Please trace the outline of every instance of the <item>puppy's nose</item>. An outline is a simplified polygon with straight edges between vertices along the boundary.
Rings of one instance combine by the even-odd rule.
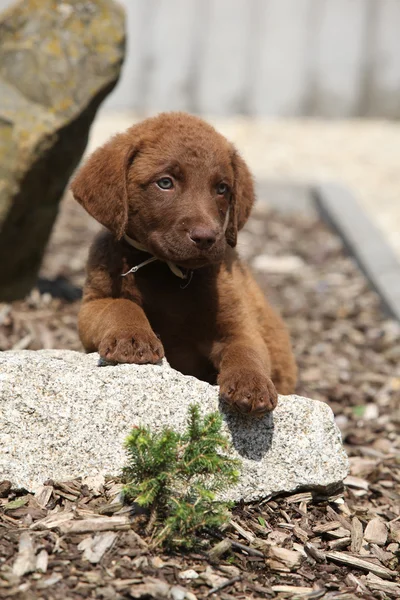
[[[190,231],[189,234],[190,239],[194,242],[199,249],[204,250],[210,249],[216,241],[217,235],[215,231],[209,228],[203,227],[196,227]]]

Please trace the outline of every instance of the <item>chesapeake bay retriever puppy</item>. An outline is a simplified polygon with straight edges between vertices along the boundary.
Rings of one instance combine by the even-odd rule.
[[[71,186],[75,199],[107,229],[95,239],[89,255],[87,277],[79,320],[79,333],[86,352],[97,351],[107,361],[121,363],[157,363],[165,355],[172,367],[184,373],[220,386],[221,397],[241,412],[261,415],[277,406],[277,392],[288,394],[295,390],[296,368],[287,331],[281,319],[269,305],[248,269],[240,260],[235,250],[238,232],[248,219],[254,200],[254,191],[252,177],[245,163],[233,146],[211,126],[199,118],[182,113],[165,113],[146,120],[117,135],[92,154],[76,175]]]

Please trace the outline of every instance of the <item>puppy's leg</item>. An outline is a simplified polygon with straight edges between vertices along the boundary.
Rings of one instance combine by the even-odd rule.
[[[219,372],[218,381],[220,388],[220,394],[223,399],[241,412],[261,415],[274,409],[277,403],[277,391],[271,379],[271,364],[268,349],[261,337],[256,334],[251,337],[239,333],[213,345],[212,359]]]
[[[277,401],[277,392],[285,394],[293,393],[296,380],[296,367],[287,330],[283,322],[279,316],[266,301],[262,292],[246,267],[235,261],[231,270],[221,270],[217,284],[218,288],[219,308],[217,319],[219,339],[213,345],[211,359],[219,373],[218,380],[222,397],[241,411],[260,415],[275,408]]]
[[[116,299],[106,298],[84,302],[79,314],[79,332],[82,343],[87,351],[98,351],[101,357],[111,362],[144,364],[142,363],[157,363],[163,358],[164,354],[163,346],[153,331],[147,318],[142,308],[130,300],[126,299]]]
[[[271,361],[271,377],[279,393],[284,395],[293,394],[295,390],[297,378],[297,368],[293,352],[291,346],[291,341],[287,329],[279,315],[270,306],[266,305],[265,316],[262,320],[261,333],[270,353]]]
[[[252,328],[257,330],[268,349],[271,362],[271,378],[279,393],[284,395],[294,393],[297,377],[297,369],[288,331],[281,317],[267,301],[263,293],[253,278],[248,276],[246,288],[247,292],[248,312],[251,322]]]

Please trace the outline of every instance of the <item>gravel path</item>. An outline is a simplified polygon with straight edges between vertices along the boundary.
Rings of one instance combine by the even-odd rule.
[[[255,175],[260,178],[273,178],[309,182],[332,181],[341,182],[350,187],[373,221],[381,228],[400,260],[400,171],[399,167],[400,145],[400,124],[395,122],[350,120],[344,121],[264,119],[252,119],[238,117],[231,119],[217,119],[211,120],[217,128],[236,144],[250,165]],[[89,149],[93,149],[110,137],[115,132],[124,130],[136,120],[134,115],[121,112],[117,114],[104,113],[94,123]]]

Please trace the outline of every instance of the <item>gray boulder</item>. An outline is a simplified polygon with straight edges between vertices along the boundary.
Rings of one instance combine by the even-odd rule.
[[[0,353],[0,479],[10,479],[15,484],[33,491],[47,479],[65,480],[71,477],[101,474],[119,474],[126,460],[123,442],[133,425],[145,424],[156,430],[166,426],[182,430],[186,424],[187,410],[189,403],[199,403],[203,412],[218,410],[218,388],[172,370],[166,362],[159,366],[143,365],[125,365],[97,367],[98,355],[62,350],[43,350],[39,351],[12,351]],[[339,431],[335,424],[332,411],[326,404],[297,396],[282,396],[274,413],[258,419],[226,414],[224,426],[233,443],[233,455],[242,460],[242,474],[237,486],[229,495],[232,500],[257,500],[282,492],[291,492],[305,488],[326,491],[345,478],[348,466]]]
[[[63,192],[86,147],[89,129],[100,103],[114,87],[118,79],[124,55],[125,34],[123,9],[110,0],[70,0],[64,3],[53,0],[25,0],[15,4],[0,17],[0,300],[9,301],[24,297],[35,284],[43,253],[52,228]]]

